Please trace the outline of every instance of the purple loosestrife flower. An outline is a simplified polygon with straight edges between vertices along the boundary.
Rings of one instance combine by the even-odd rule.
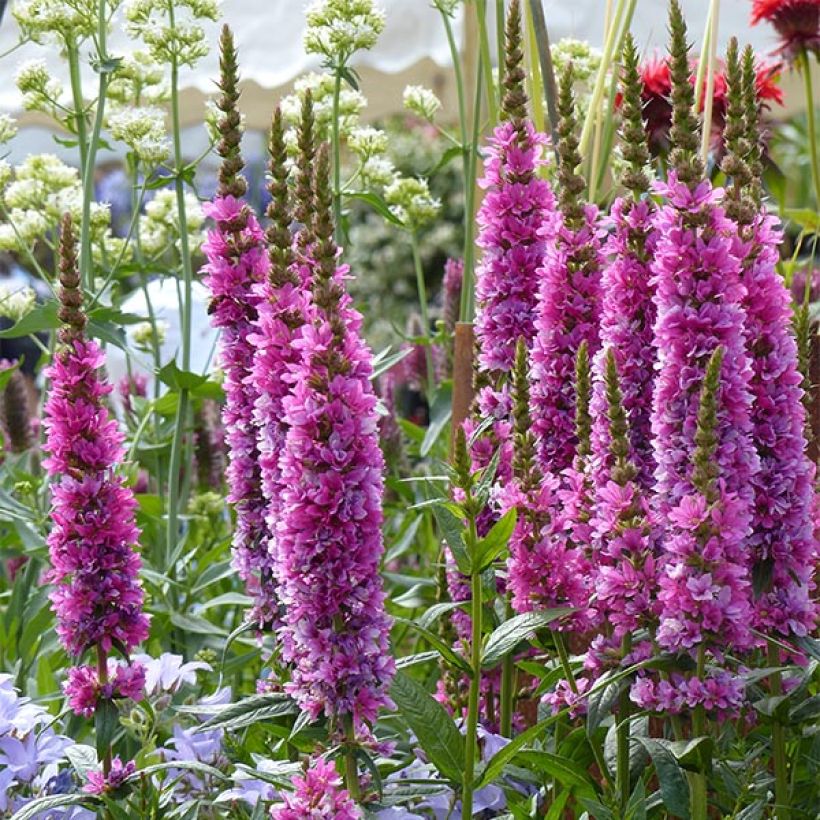
[[[656,355],[653,343],[653,331],[656,314],[650,283],[650,261],[654,252],[655,236],[652,226],[655,206],[648,197],[649,180],[645,170],[650,160],[642,114],[641,83],[638,67],[638,53],[631,35],[627,34],[623,55],[621,129],[622,157],[627,164],[620,181],[630,194],[615,200],[611,209],[614,230],[604,249],[610,260],[603,270],[601,285],[600,349],[593,362],[594,377],[591,410],[593,418],[592,443],[593,455],[592,466],[596,487],[609,481],[613,460],[610,442],[605,379],[609,352],[614,356],[623,408],[628,418],[630,459],[638,470],[637,487],[647,492],[652,487],[654,466],[651,431],[651,397]]]
[[[639,471],[630,456],[629,426],[622,396],[614,349],[608,348],[605,355],[604,389],[606,432],[609,443],[609,468],[606,483],[599,481],[593,523],[596,565],[595,587],[597,595],[596,607],[602,620],[612,626],[612,638],[619,643],[636,630],[653,624],[658,611],[657,600],[657,530],[651,526],[648,500],[639,483]]]
[[[541,270],[535,340],[532,349],[532,412],[541,470],[558,474],[572,465],[575,452],[573,374],[577,350],[586,341],[591,357],[597,352],[600,308],[600,272],[604,262],[602,250],[603,232],[595,205],[584,205],[580,197],[585,187],[584,179],[575,172],[580,163],[572,89],[572,73],[569,65],[561,79],[559,98],[559,203],[562,219],[554,240],[548,243],[545,260]],[[554,229],[544,226],[548,233]]]
[[[293,794],[282,793],[284,804],[272,807],[271,814],[273,820],[344,820],[357,820],[362,817],[361,811],[352,800],[347,790],[342,787],[342,783],[334,765],[322,758],[315,758],[303,776],[294,777],[293,782],[295,789]]]
[[[361,730],[376,717],[379,707],[390,703],[386,692],[395,671],[388,644],[390,621],[385,612],[379,565],[383,550],[381,529],[384,461],[379,445],[376,399],[371,382],[373,357],[360,335],[361,319],[344,287],[348,266],[337,265],[338,251],[332,240],[331,199],[328,187],[328,155],[326,147],[318,153],[316,176],[316,206],[313,222],[316,264],[313,277],[314,318],[294,343],[302,357],[292,372],[293,392],[282,400],[287,432],[280,465],[282,472],[282,513],[277,530],[277,551],[285,618],[280,633],[285,661],[293,665],[292,679],[287,688],[305,710],[315,717],[321,712],[339,718],[347,716]]]
[[[111,768],[107,775],[100,771],[92,771],[88,773],[88,779],[86,784],[83,788],[83,792],[94,795],[100,795],[114,793],[124,785],[126,780],[136,772],[136,765],[133,760],[123,763],[119,756],[115,756],[111,762]]]
[[[484,253],[476,274],[476,334],[479,345],[478,363],[493,386],[512,369],[518,339],[523,336],[529,349],[534,337],[539,275],[538,271],[544,260],[545,249],[555,230],[555,198],[548,182],[539,176],[539,170],[546,162],[544,150],[547,141],[527,117],[527,97],[524,89],[523,52],[521,46],[520,8],[517,2],[510,7],[506,31],[506,68],[504,80],[505,92],[502,108],[503,121],[495,128],[490,142],[480,185],[487,190],[477,216],[479,229],[477,243]]]
[[[251,377],[258,390],[253,412],[258,429],[259,465],[262,491],[266,502],[266,523],[273,536],[268,546],[269,567],[264,573],[264,583],[272,587],[278,584],[276,529],[281,514],[283,486],[279,460],[284,444],[287,427],[284,419],[283,400],[291,391],[290,373],[300,359],[300,352],[293,344],[310,315],[310,251],[305,228],[301,231],[295,252],[290,231],[291,213],[287,181],[287,159],[281,111],[277,108],[274,114],[269,145],[271,181],[269,185],[271,200],[268,207],[269,227],[266,233],[270,266],[269,275],[255,286],[258,316],[250,340],[256,349]],[[304,188],[304,177],[313,172],[309,164],[313,148],[313,111],[310,94],[304,98],[300,129],[300,145],[309,147],[300,154],[298,175]],[[303,210],[311,205],[309,201],[299,205]]]
[[[117,698],[126,698],[136,701],[141,700],[145,689],[146,670],[138,661],[128,666],[109,658],[107,662],[107,679],[101,682],[98,668],[86,665],[70,668],[68,672],[68,678],[63,687],[69,705],[76,714],[89,718],[93,716],[100,700],[111,700]]]
[[[813,532],[814,466],[806,453],[805,418],[796,340],[791,331],[790,296],[776,268],[783,235],[761,201],[759,132],[757,127],[753,53],[747,49],[741,64],[734,39],[727,54],[727,121],[725,133],[726,153],[722,169],[732,180],[727,199],[727,212],[736,220],[749,247],[742,269],[747,347],[751,356],[752,436],[760,461],[760,470],[752,479],[755,494],[750,547],[753,576],[756,580],[755,622],[758,629],[784,636],[809,634],[814,628],[818,611],[812,600],[817,555]]]
[[[261,627],[273,621],[277,608],[275,592],[267,581],[270,563],[268,545],[270,537],[265,520],[265,501],[261,487],[256,429],[252,412],[259,388],[252,377],[254,347],[250,340],[257,315],[258,296],[253,288],[267,276],[268,265],[263,232],[254,214],[243,200],[247,185],[240,172],[244,164],[239,149],[241,134],[238,101],[236,54],[230,29],[224,27],[221,39],[221,95],[217,105],[223,113],[219,126],[221,137],[217,150],[222,158],[217,195],[203,210],[217,223],[202,247],[208,261],[203,269],[211,295],[210,311],[213,326],[221,329],[220,361],[225,374],[226,401],[223,413],[229,459],[227,474],[230,501],[236,506],[236,525],[233,538],[234,565],[254,598],[250,619]]]
[[[134,522],[135,498],[114,470],[123,456],[122,435],[103,402],[113,388],[99,374],[105,357],[96,343],[83,337],[85,318],[81,310],[82,298],[70,218],[63,218],[60,242],[60,319],[65,323],[60,332],[61,345],[46,373],[52,384],[45,406],[46,453],[45,467],[52,479],[52,528],[48,538],[51,568],[46,578],[55,585],[50,595],[57,618],[57,632],[66,651],[76,657],[95,645],[103,654],[115,647],[129,653],[148,635],[148,617],[142,612],[143,592],[138,577],[141,562],[134,548],[139,534]]]
[[[556,476],[542,473],[536,459],[536,443],[531,429],[527,345],[522,337],[518,344],[513,381],[514,406],[512,414],[515,422],[513,469],[514,478],[499,491],[499,504],[503,511],[514,508],[519,511],[509,545],[510,555],[507,571],[507,585],[511,595],[511,603],[516,612],[521,613],[559,607],[586,608],[589,596],[583,551],[573,544],[571,519],[562,508],[559,498],[561,482]],[[561,630],[577,628],[584,616],[572,615],[553,628]]]

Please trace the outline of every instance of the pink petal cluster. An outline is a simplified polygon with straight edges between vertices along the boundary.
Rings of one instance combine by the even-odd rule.
[[[86,664],[68,669],[68,678],[63,687],[70,707],[77,714],[89,718],[93,715],[100,701],[121,698],[137,701],[141,700],[145,689],[145,668],[139,663],[121,664],[110,658],[108,664],[108,679],[104,684],[100,681],[98,668]]]
[[[759,466],[751,435],[750,363],[745,348],[743,301],[747,293],[741,281],[741,260],[745,251],[737,236],[737,227],[717,204],[722,193],[705,181],[690,189],[670,170],[668,183],[656,183],[657,191],[668,199],[656,218],[658,237],[652,267],[655,279],[658,314],[656,326],[659,366],[653,401],[652,429],[655,436],[657,506],[666,530],[659,596],[661,607],[658,642],[672,651],[692,651],[703,642],[713,650],[748,647],[750,640],[750,584],[745,542],[749,532],[753,498],[751,481]],[[715,462],[719,471],[715,500],[709,500],[693,486],[692,479],[698,411],[708,359],[719,346],[724,352],[717,402]]]
[[[115,792],[122,787],[127,779],[136,773],[136,765],[133,760],[123,763],[119,756],[115,756],[111,762],[111,767],[107,776],[101,771],[89,771],[87,782],[83,789],[84,794],[101,795]]]
[[[298,776],[293,778],[294,794],[282,793],[284,805],[272,807],[271,815],[274,820],[357,820],[362,817],[361,812],[344,788],[334,765],[322,758],[316,758],[303,776]]]
[[[637,483],[641,490],[647,491],[652,487],[654,467],[651,430],[651,400],[656,354],[653,342],[653,332],[656,315],[649,263],[654,252],[655,236],[652,226],[654,207],[649,199],[635,202],[619,197],[610,208],[615,230],[608,239],[605,251],[612,259],[604,268],[601,280],[600,350],[593,360],[593,391],[590,408],[593,419],[592,442],[593,457],[592,468],[596,486],[608,482],[612,463],[604,375],[607,349],[613,350],[618,372],[623,407],[627,416],[631,449],[630,460],[639,472]]]
[[[378,569],[383,551],[382,529],[383,459],[379,444],[376,398],[371,382],[373,357],[360,335],[361,320],[343,286],[349,268],[338,266],[330,286],[339,294],[338,303],[328,310],[317,307],[313,321],[293,343],[302,357],[292,372],[293,390],[282,402],[287,432],[280,462],[282,474],[282,513],[276,533],[280,592],[286,613],[280,633],[285,660],[294,666],[288,689],[309,714],[351,715],[357,725],[374,720],[380,706],[390,703],[386,693],[395,670],[388,644],[390,621],[384,610],[384,594]]]
[[[210,292],[212,325],[221,329],[220,361],[225,374],[224,386],[226,398],[223,414],[229,457],[227,476],[229,491],[228,500],[236,506],[236,527],[233,538],[234,565],[255,599],[251,620],[260,624],[270,623],[277,610],[275,591],[270,580],[269,534],[265,519],[266,504],[261,485],[257,433],[253,416],[254,405],[259,391],[252,374],[254,347],[251,342],[259,299],[255,288],[268,274],[268,261],[263,232],[255,216],[244,202],[231,195],[217,197],[204,207],[204,212],[216,222],[216,228],[210,231],[203,247],[207,262],[203,269]]]
[[[696,677],[686,678],[676,673],[672,674],[669,680],[660,680],[656,681],[649,677],[639,677],[633,684],[630,691],[630,697],[640,708],[652,711],[676,714],[702,706],[720,720],[739,717],[745,698],[743,679],[724,670],[718,669],[709,672],[703,680]]]
[[[143,591],[138,578],[141,561],[134,549],[139,535],[133,519],[136,503],[132,492],[113,471],[123,455],[122,435],[103,402],[112,389],[99,374],[105,357],[96,343],[77,336],[66,342],[44,374],[52,383],[45,406],[46,450],[50,454],[43,464],[55,481],[52,485],[52,528],[48,538],[51,567],[46,579],[55,586],[50,595],[57,618],[57,632],[68,653],[77,657],[94,645],[107,652],[114,646],[128,653],[148,635],[148,617],[142,612]]]
[[[572,466],[576,447],[574,412],[575,402],[574,376],[576,355],[582,341],[588,342],[590,357],[598,350],[601,293],[600,274],[604,264],[603,247],[603,231],[596,206],[586,205],[584,226],[575,231],[562,224],[554,241],[548,244],[545,261],[541,270],[535,338],[532,349],[532,397],[533,429],[537,439],[540,463],[543,471],[558,473]]]
[[[477,216],[479,231],[476,244],[483,250],[482,260],[476,271],[476,297],[477,301],[476,332],[480,349],[478,360],[481,368],[491,373],[507,373],[511,370],[519,337],[523,336],[529,347],[535,334],[536,307],[540,268],[543,263],[547,244],[555,233],[557,219],[555,198],[548,182],[539,176],[539,169],[545,164],[544,151],[547,137],[537,132],[530,120],[510,121],[498,124],[490,141],[481,186],[487,190]]]
[[[658,552],[657,533],[650,524],[650,512],[647,500],[632,480],[623,485],[611,480],[597,490],[595,512],[593,520],[596,555],[595,589],[597,594],[596,608],[602,620],[612,625],[612,637],[618,642],[635,630],[653,623],[658,613],[657,593],[658,589],[656,556]]]
[[[743,273],[743,281],[747,291],[745,302],[746,319],[745,328],[752,369],[751,381],[753,438],[760,461],[760,471],[752,478],[755,494],[752,533],[749,543],[753,565],[764,581],[762,593],[755,603],[755,618],[758,628],[785,636],[810,634],[815,627],[818,611],[812,597],[817,556],[813,530],[814,466],[806,454],[805,419],[796,343],[791,331],[791,312],[788,292],[776,269],[782,237],[774,218],[762,211],[752,226],[751,248]]]

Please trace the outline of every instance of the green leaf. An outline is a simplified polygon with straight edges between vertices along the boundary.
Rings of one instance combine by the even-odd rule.
[[[433,512],[437,523],[452,553],[459,571],[465,575],[470,575],[472,570],[472,564],[463,539],[464,525],[449,508],[440,503],[433,507]]]
[[[636,740],[643,745],[653,762],[658,779],[664,804],[669,812],[686,820],[690,818],[690,798],[688,781],[684,772],[670,749],[656,739],[638,736]]]
[[[455,602],[448,602],[438,603],[430,607],[420,616],[416,620],[419,625],[425,629],[428,629],[444,614],[458,608],[464,608],[468,602],[460,601]]]
[[[413,543],[420,526],[424,518],[420,515],[415,517],[388,551],[384,558],[384,563],[388,564],[404,554],[409,550]]]
[[[562,716],[558,714],[546,718],[518,735],[492,757],[480,773],[474,784],[476,790],[488,785],[501,775],[505,766],[510,762],[522,748],[537,738],[551,725]]]
[[[236,592],[228,592],[205,601],[200,608],[203,611],[212,608],[223,606],[238,606],[247,607],[253,603],[253,599],[249,596]]]
[[[469,676],[472,672],[471,667],[465,659],[453,650],[450,643],[444,640],[437,634],[425,628],[415,621],[397,617],[394,622],[405,625],[413,629],[422,635],[427,642],[436,649],[439,654],[455,668],[459,669]]]
[[[384,199],[380,196],[374,193],[366,192],[353,192],[345,194],[346,198],[358,200],[364,202],[390,223],[401,228],[405,228],[404,224],[392,211]]]
[[[513,507],[499,519],[485,536],[481,538],[476,546],[475,555],[472,562],[477,571],[481,571],[493,563],[496,559],[506,548],[515,527],[517,515],[517,510]]]
[[[187,770],[211,776],[223,781],[230,781],[230,777],[215,767],[197,761],[179,760],[150,765],[142,769],[135,772],[126,782],[133,782],[141,778],[141,776],[177,770]]]
[[[185,615],[175,612],[171,614],[170,619],[173,625],[185,631],[197,634],[213,636],[221,636],[225,635],[225,631],[215,624],[201,617]]]
[[[396,661],[396,669],[405,669],[413,666],[439,660],[440,654],[436,651],[430,650],[400,657]]]
[[[454,782],[461,782],[465,763],[465,742],[452,718],[441,704],[437,701],[417,682],[400,671],[395,677],[391,690],[391,696],[398,708],[399,712],[415,735],[430,760],[444,777]]]
[[[177,391],[186,390],[192,390],[204,384],[207,380],[207,376],[187,371],[181,370],[177,365],[175,360],[172,360],[158,371],[158,376],[161,381],[173,390]]]
[[[596,682],[595,686],[588,695],[587,702],[586,730],[588,735],[594,734],[601,722],[609,716],[619,696],[621,686],[625,685],[622,681],[606,683],[612,673],[606,672]]]
[[[72,806],[89,805],[94,802],[88,795],[76,794],[59,794],[36,799],[26,805],[12,816],[10,820],[30,820],[40,813],[56,808]]]
[[[594,793],[595,785],[588,773],[581,764],[577,763],[569,758],[540,750],[522,750],[514,758],[516,764],[520,763],[525,767],[544,773],[555,779],[568,789],[580,789],[584,791],[590,790]]]
[[[543,627],[573,611],[569,608],[558,608],[539,612],[525,613],[514,617],[504,622],[491,633],[486,642],[482,655],[482,667],[491,668],[497,664],[521,642]]]
[[[98,758],[102,759],[110,749],[115,734],[119,726],[119,714],[117,708],[112,700],[102,699],[95,712],[95,727],[96,749]]]
[[[714,743],[714,738],[707,736],[685,740],[664,742],[673,754],[678,762],[685,768],[692,771],[709,773],[712,767]]]
[[[81,781],[85,780],[89,771],[94,770],[98,767],[98,759],[96,751],[93,747],[81,744],[77,744],[66,748],[65,755],[71,765],[79,777]]]
[[[10,328],[0,331],[0,339],[17,338],[60,327],[61,323],[57,315],[58,305],[57,300],[50,300],[36,307],[24,316]]]
[[[205,731],[216,728],[221,728],[227,731],[233,731],[250,725],[286,715],[296,713],[298,709],[294,701],[288,696],[278,693],[272,693],[248,697],[236,703],[228,704],[223,710],[195,728],[195,732]]]
[[[370,379],[376,379],[380,375],[394,366],[410,354],[414,349],[410,346],[402,349],[390,354],[390,346],[388,346],[373,357],[372,366],[373,364],[373,372]]]
[[[420,454],[423,458],[428,455],[444,429],[450,421],[452,414],[452,385],[444,382],[435,392],[430,409],[430,422],[420,447]]]
[[[784,209],[783,213],[784,217],[805,229],[814,233],[820,233],[820,214],[812,209],[807,208],[805,209]]]

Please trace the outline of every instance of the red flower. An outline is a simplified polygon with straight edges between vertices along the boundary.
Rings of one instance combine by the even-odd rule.
[[[820,0],[753,0],[751,20],[752,25],[765,21],[772,24],[780,37],[780,43],[776,51],[788,59],[792,60],[803,51],[814,51],[820,58]]]

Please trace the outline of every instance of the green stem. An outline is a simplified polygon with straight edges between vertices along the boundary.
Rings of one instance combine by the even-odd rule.
[[[471,818],[473,813],[473,793],[474,771],[476,757],[481,675],[482,598],[481,574],[474,571],[471,577],[471,662],[472,676],[470,682],[466,735],[465,767],[462,791],[462,817]],[[474,529],[474,522],[470,527]]]
[[[431,347],[429,343],[429,336],[430,328],[427,295],[423,267],[421,261],[417,231],[410,231],[411,245],[414,265],[424,341],[426,367],[427,373],[427,398],[431,403],[435,388],[435,373]]]
[[[708,812],[708,801],[706,775],[701,772],[692,772],[690,776],[690,784],[691,814],[692,820],[706,820]],[[693,738],[702,737],[706,732],[706,714],[702,704],[695,708],[692,720],[692,730]],[[705,647],[702,643],[698,648],[696,676],[701,682],[705,676]]]
[[[577,695],[579,691],[575,679],[569,660],[569,657],[562,633],[556,631],[552,633],[560,663],[571,691]],[[604,760],[601,750],[591,737],[588,737],[589,745],[594,759],[602,776],[610,786],[612,784],[612,777]]]
[[[468,172],[464,183],[465,187],[465,241],[464,266],[459,319],[463,322],[471,322],[474,314],[474,276],[475,252],[473,239],[475,227],[474,221],[477,159],[478,155],[477,149],[481,128],[481,91],[483,67],[480,61],[477,68],[476,85],[471,138],[469,145],[469,155]]]
[[[515,694],[515,680],[516,676],[514,658],[509,654],[502,660],[502,671],[500,697],[500,734],[506,738],[512,737],[512,718],[514,710]]]
[[[75,115],[74,119],[78,142],[81,178],[85,176],[86,155],[88,146],[86,117],[82,92],[82,85],[80,71],[79,51],[76,41],[67,42],[67,57],[69,68],[70,82],[73,104]]]
[[[617,734],[617,783],[621,808],[624,812],[629,801],[631,791],[630,770],[630,720],[631,702],[628,688],[624,687],[619,699]],[[627,634],[622,641],[622,657],[626,657],[631,650],[631,635]]]
[[[171,62],[171,111],[175,172],[175,188],[179,221],[179,244],[183,277],[181,316],[182,320],[182,370],[190,370],[191,348],[192,284],[193,276],[184,194],[183,159],[179,105],[179,64],[177,55],[174,51]],[[168,514],[166,544],[166,559],[170,559],[177,543],[179,524],[179,495],[181,459],[186,420],[188,412],[189,393],[187,387],[180,390],[173,436],[168,481]],[[168,0],[169,21],[172,31],[175,27],[174,0]],[[165,565],[166,571],[173,575],[173,567]]]
[[[816,102],[814,98],[811,74],[811,67],[807,50],[804,48],[801,52],[799,58],[804,80],[804,86],[806,94],[808,139],[815,196],[815,207],[820,209],[820,161],[818,157],[818,138],[815,117],[815,110]]]
[[[476,0],[475,4],[477,12],[479,25],[480,53],[480,63],[483,67],[483,71],[490,122],[490,128],[498,122],[498,105],[493,80],[492,65],[486,16],[486,0]]]
[[[496,0],[496,29],[497,63],[497,79],[499,106],[503,104],[504,87],[503,85],[506,56],[505,31],[505,9],[504,0]]]
[[[344,717],[346,739],[348,743],[344,754],[345,782],[348,791],[352,799],[358,803],[361,799],[361,791],[355,752],[355,734],[353,723],[352,716],[348,714]]]
[[[340,113],[340,101],[342,78],[342,66],[336,67],[332,105],[332,119],[331,142],[333,173],[333,188],[332,192],[334,224],[334,237],[337,247],[341,245],[341,158],[341,147],[339,117]]]
[[[91,140],[87,146],[83,171],[83,202],[80,241],[80,258],[79,262],[81,279],[88,290],[93,290],[93,272],[91,248],[91,205],[94,198],[94,175],[97,151],[103,122],[106,96],[110,73],[103,68],[100,72],[96,111]],[[106,46],[107,23],[105,13],[106,0],[100,0],[98,19],[98,58],[101,63],[107,59]]]
[[[107,654],[102,645],[97,644],[97,672],[100,686],[103,690],[108,682],[108,677]],[[110,744],[104,753],[102,764],[103,774],[107,777],[111,771],[112,756]]]
[[[775,778],[775,809],[774,816],[779,820],[788,820],[789,816],[790,796],[788,763],[785,732],[783,724],[775,718],[773,722],[772,733],[772,749]],[[780,671],[771,675],[771,692],[773,697],[779,697],[782,693],[782,683]],[[777,647],[770,641],[768,649],[768,661],[770,666],[775,667],[780,666],[780,659]]]

